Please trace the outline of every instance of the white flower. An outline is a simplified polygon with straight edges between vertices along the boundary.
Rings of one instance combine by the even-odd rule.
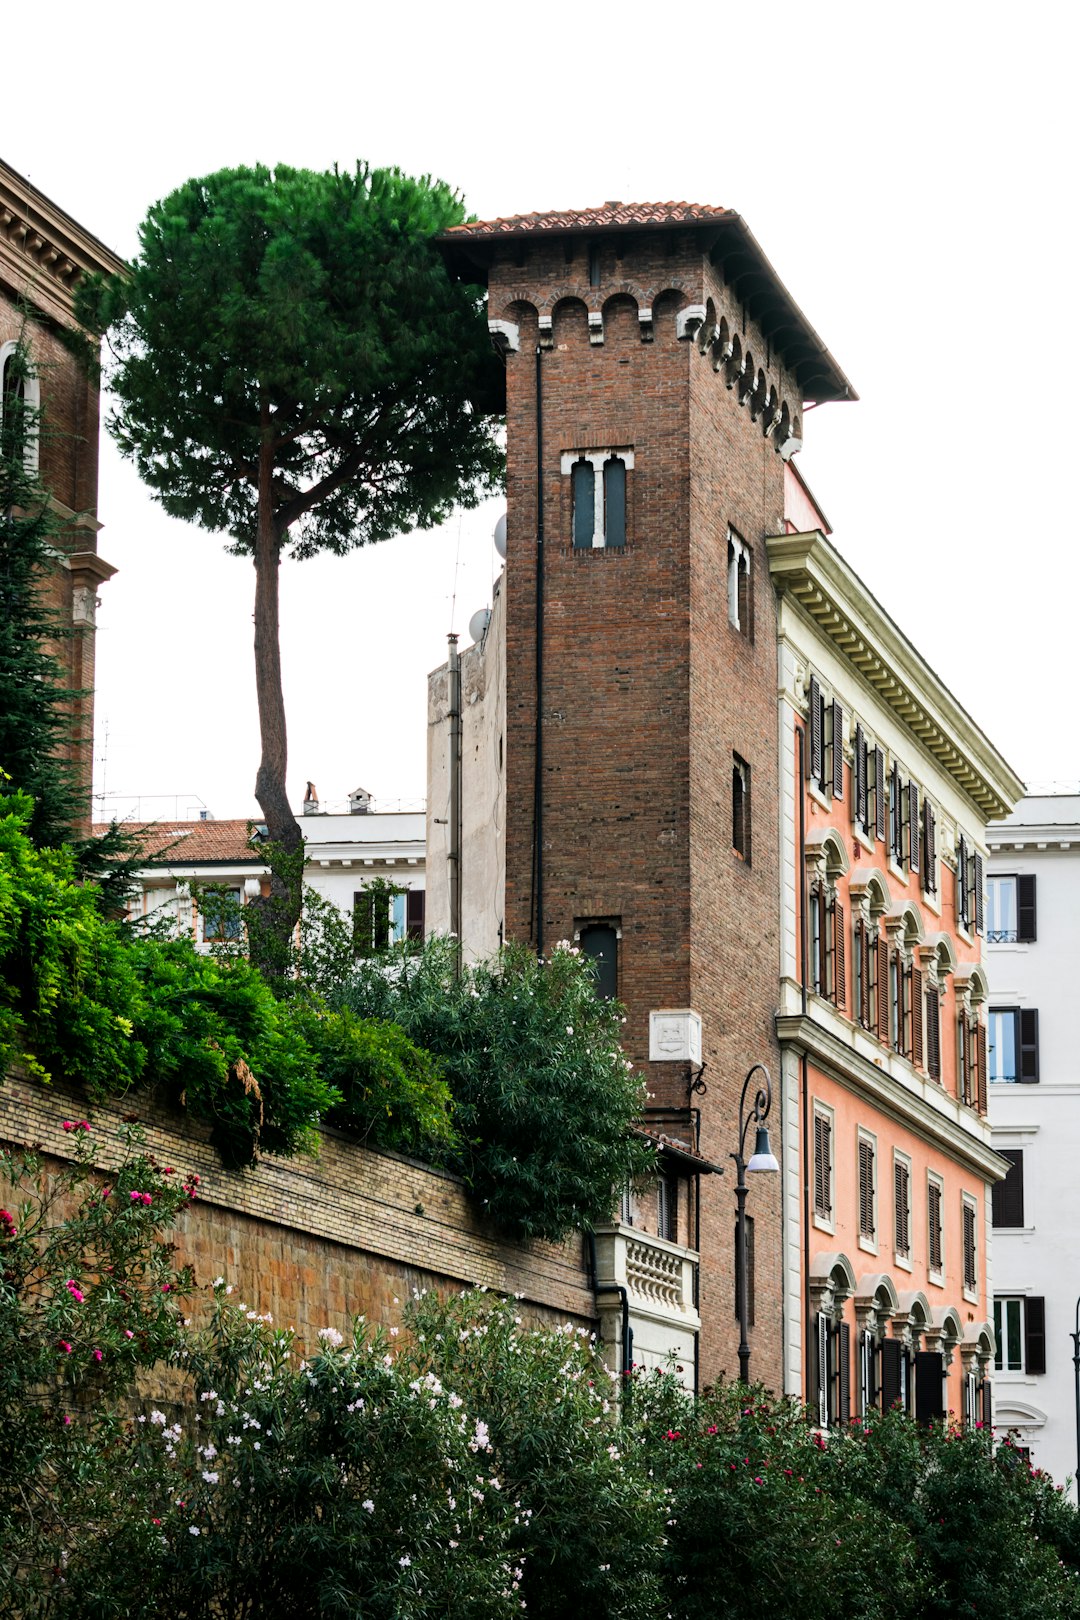
[[[364,1500],[361,1505],[363,1509],[369,1513],[374,1513],[374,1504],[373,1500],[369,1498]]]
[[[319,1330],[318,1337],[325,1343],[334,1348],[338,1348],[342,1346],[344,1342],[343,1335],[336,1329],[332,1327],[324,1327]]]
[[[203,1480],[210,1484],[217,1484],[219,1479],[219,1474],[215,1471],[203,1470],[202,1475]]]
[[[155,1409],[150,1413],[150,1421],[155,1424],[164,1426],[166,1422],[165,1414]]]
[[[200,1528],[194,1525],[189,1525],[189,1533],[194,1536],[198,1537],[201,1533]]]
[[[261,1450],[261,1442],[255,1441],[253,1449],[256,1450]]]
[[[404,1568],[411,1565],[411,1558],[408,1554],[404,1554],[399,1560],[399,1565]]]

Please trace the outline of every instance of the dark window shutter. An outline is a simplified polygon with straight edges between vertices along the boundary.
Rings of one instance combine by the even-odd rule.
[[[853,752],[853,806],[855,823],[865,830],[867,825],[868,807],[867,756],[867,743],[861,724],[856,723]]]
[[[830,1150],[831,1123],[825,1116],[815,1113],[814,1119],[815,1179],[815,1208],[818,1213],[827,1216],[831,1213],[830,1185],[831,1181]]]
[[[918,871],[920,866],[920,839],[919,794],[918,786],[913,782],[909,782],[907,787],[909,839],[909,867],[912,872]]]
[[[968,876],[968,852],[965,838],[961,835],[957,842],[956,890],[955,907],[958,920],[966,929],[970,922]]]
[[[816,1382],[817,1388],[818,1422],[821,1428],[827,1427],[829,1418],[829,1321],[824,1313],[818,1313],[816,1320]]]
[[[573,464],[572,474],[573,524],[573,543],[575,548],[591,550],[593,543],[594,523],[595,481],[594,469],[589,461],[579,460]]]
[[[908,1165],[899,1161],[894,1161],[895,1246],[898,1253],[907,1256],[910,1252],[910,1198]]]
[[[874,1152],[873,1145],[865,1139],[860,1139],[858,1145],[859,1167],[859,1225],[860,1235],[870,1238],[874,1236],[873,1183],[874,1179]]]
[[[819,681],[811,674],[809,686],[809,717],[810,739],[809,753],[810,775],[813,781],[820,783],[823,772],[823,701]]]
[[[889,948],[886,940],[880,937],[877,941],[877,1005],[878,1035],[881,1040],[888,1041],[890,1021]]]
[[[841,704],[834,699],[831,706],[832,734],[831,759],[832,773],[832,791],[834,798],[843,799],[843,732],[844,712]]]
[[[901,1398],[901,1361],[903,1348],[899,1339],[885,1338],[881,1345],[881,1401],[882,1411],[887,1410]]]
[[[886,787],[884,750],[875,746],[874,753],[875,832],[878,839],[884,840],[886,833]]]
[[[1001,1149],[1001,1156],[1010,1162],[1010,1168],[1003,1180],[994,1184],[992,1191],[992,1217],[994,1227],[1021,1228],[1024,1224],[1023,1149]]]
[[[845,909],[840,900],[835,899],[832,908],[834,968],[832,992],[834,1002],[842,1011],[847,1007],[846,962]]]
[[[848,1323],[842,1321],[837,1328],[836,1352],[838,1364],[838,1402],[837,1419],[842,1424],[847,1424],[851,1415],[851,1367],[850,1328]]]
[[[980,1401],[980,1414],[983,1425],[989,1429],[992,1425],[993,1418],[992,1397],[992,1382],[985,1376],[979,1389]]]
[[[901,798],[902,792],[898,763],[894,760],[890,772],[889,795],[890,819],[890,845],[891,853],[897,864],[902,864],[903,858],[902,833],[902,823],[903,819]]]
[[[410,940],[422,941],[424,936],[425,916],[425,891],[421,889],[409,889],[406,898],[406,937]]]
[[[927,1424],[944,1418],[945,1411],[943,1387],[944,1371],[944,1358],[939,1352],[922,1350],[915,1353],[915,1416],[918,1423]]]
[[[1034,875],[1026,875],[1017,877],[1018,926],[1017,937],[1018,942],[1035,942],[1037,937],[1036,926],[1036,879]]]
[[[974,907],[975,923],[976,930],[980,934],[984,934],[984,907],[985,903],[984,894],[984,861],[982,855],[976,852],[973,858]]]
[[[912,1061],[917,1068],[923,1067],[923,1014],[925,1002],[923,986],[923,975],[920,969],[914,966],[911,970],[911,986],[910,990],[912,1027]]]
[[[922,811],[923,831],[923,887],[927,893],[936,893],[936,823],[934,811],[929,801],[924,799]]]
[[[1024,1371],[1029,1375],[1046,1373],[1045,1337],[1045,1298],[1037,1296],[1028,1296],[1024,1302]]]
[[[607,460],[604,466],[604,527],[605,545],[609,547],[624,547],[626,542],[626,464],[621,458],[613,457]]]
[[[942,1188],[937,1182],[931,1181],[928,1185],[929,1268],[932,1272],[941,1273],[943,1264],[942,1239]]]
[[[975,1103],[980,1114],[985,1115],[987,1111],[988,1042],[986,1023],[980,1021],[978,1025],[977,1040],[977,1066]]]
[[[1038,1009],[1021,1009],[1019,1015],[1020,1053],[1019,1078],[1022,1083],[1037,1083],[1039,1079],[1038,1048]]]
[[[924,1015],[927,1061],[927,1071],[932,1079],[941,1080],[940,1030],[940,1009],[937,989],[931,983],[924,992]]]
[[[976,1252],[976,1219],[974,1207],[965,1202],[963,1206],[963,1279],[965,1288],[972,1290],[977,1286]]]

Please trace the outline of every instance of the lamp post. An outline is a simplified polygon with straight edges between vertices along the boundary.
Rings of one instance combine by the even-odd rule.
[[[1076,1435],[1077,1441],[1077,1474],[1076,1485],[1078,1496],[1078,1503],[1080,1503],[1080,1299],[1078,1299],[1076,1309],[1076,1330],[1070,1334],[1073,1342],[1073,1357],[1075,1388]]]
[[[771,1108],[771,1078],[765,1064],[755,1063],[747,1074],[743,1084],[739,1108],[740,1130],[738,1151],[731,1154],[737,1169],[736,1195],[737,1203],[737,1310],[740,1335],[739,1356],[740,1382],[749,1383],[750,1346],[748,1340],[748,1270],[746,1208],[747,1186],[745,1177],[748,1173],[779,1172],[779,1165],[771,1150],[768,1129],[765,1123]],[[755,1149],[748,1162],[744,1156],[747,1131],[752,1121],[756,1129]],[[756,1074],[763,1076],[763,1083],[758,1084],[751,1107],[747,1108],[747,1093]]]

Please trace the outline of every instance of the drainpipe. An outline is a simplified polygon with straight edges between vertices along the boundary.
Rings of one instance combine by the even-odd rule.
[[[450,932],[455,944],[453,956],[455,977],[460,977],[463,942],[462,938],[461,805],[462,721],[460,665],[457,634],[448,634],[449,653],[449,846]]]
[[[543,956],[543,741],[542,718],[543,692],[544,567],[543,424],[542,397],[542,349],[538,343],[535,358],[536,476],[536,598],[535,621],[535,690],[534,785],[534,868],[535,944],[537,957]]]
[[[800,1062],[803,1197],[802,1202],[803,1250],[804,1362],[804,1404],[809,1401],[812,1384],[812,1329],[810,1307],[809,1274],[810,1263],[808,1059],[804,1047]],[[797,788],[799,808],[798,889],[800,900],[800,932],[799,936],[801,1009],[803,1021],[808,1015],[807,967],[808,951],[806,875],[805,776],[805,733],[800,725],[796,730],[798,746],[798,767]]]

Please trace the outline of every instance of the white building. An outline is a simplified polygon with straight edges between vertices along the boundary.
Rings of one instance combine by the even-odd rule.
[[[372,928],[371,945],[383,945],[407,938],[423,940],[425,929],[425,809],[379,811],[368,793],[358,789],[351,796],[349,813],[324,813],[310,796],[300,820],[306,846],[305,883],[354,919],[354,926]],[[125,823],[131,831],[145,838],[149,859],[139,875],[140,888],[128,915],[147,917],[175,916],[179,926],[192,933],[198,946],[208,948],[236,928],[234,908],[227,905],[216,915],[212,902],[199,904],[199,889],[211,886],[242,906],[263,892],[269,866],[259,848],[260,824],[244,819],[205,819]],[[392,890],[375,911],[361,896],[378,880]]]
[[[993,1281],[998,1348],[995,1384],[995,1426],[1018,1431],[1034,1465],[1048,1470],[1059,1483],[1077,1473],[1076,1409],[1071,1337],[1080,1289],[1080,1066],[1072,1026],[1075,969],[1080,955],[1080,794],[1024,797],[1011,818],[990,829],[987,895],[986,963],[990,985],[989,1111],[995,1148],[1013,1163],[1008,1178],[995,1189]]]

